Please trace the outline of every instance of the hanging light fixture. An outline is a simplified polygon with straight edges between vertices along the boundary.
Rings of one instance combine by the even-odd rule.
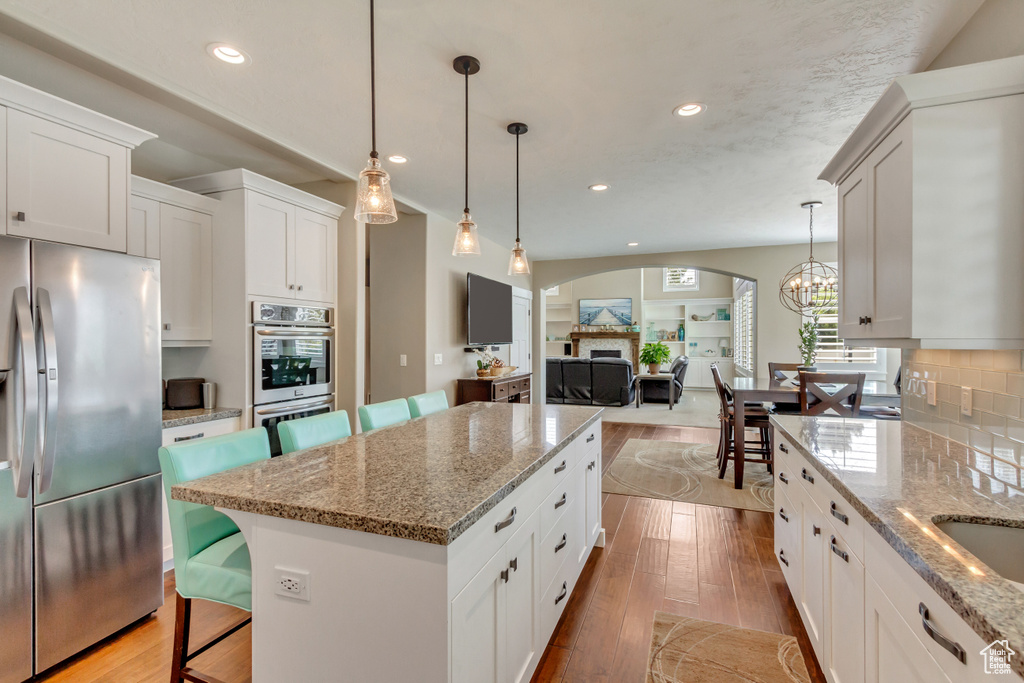
[[[359,176],[354,214],[357,221],[373,224],[383,224],[396,222],[397,215],[391,191],[389,174],[381,167],[376,146],[375,64],[374,5],[374,0],[370,0],[370,54],[371,76],[371,122],[372,148],[367,166]]]
[[[525,252],[521,245],[519,231],[519,137],[528,131],[527,125],[523,123],[512,123],[507,126],[507,131],[516,136],[516,236],[515,245],[511,253],[508,271],[508,275],[530,275],[530,267]]]
[[[800,314],[814,314],[824,309],[836,307],[837,302],[838,274],[835,268],[816,260],[813,255],[813,209],[822,205],[820,201],[802,202],[801,207],[810,210],[810,251],[808,260],[792,268],[780,282],[780,301],[787,308]]]
[[[478,73],[480,69],[480,62],[475,57],[463,55],[452,61],[455,71],[465,76],[465,207],[462,219],[459,223],[452,252],[453,256],[477,256],[481,254],[477,231],[477,226],[472,220],[468,203],[468,189],[469,175],[468,168],[469,126],[468,121],[469,109],[468,105],[469,87],[469,76]]]

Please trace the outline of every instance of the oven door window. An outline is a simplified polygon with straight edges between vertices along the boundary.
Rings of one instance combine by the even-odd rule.
[[[282,455],[282,450],[278,430],[278,425],[285,421],[309,417],[326,413],[331,412],[331,407],[328,405],[303,411],[279,415],[262,417],[261,424],[267,431],[270,444],[271,456],[274,457]]]
[[[326,384],[330,382],[330,340],[322,338],[278,338],[270,337],[260,339],[261,359],[261,384],[264,391],[279,389]]]

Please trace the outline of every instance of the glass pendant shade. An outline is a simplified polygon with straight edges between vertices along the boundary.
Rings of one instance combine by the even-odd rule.
[[[480,255],[480,245],[477,233],[477,226],[472,220],[469,212],[465,212],[462,219],[458,224],[457,232],[452,252],[452,256],[471,256]]]
[[[358,184],[355,210],[355,220],[371,224],[383,224],[395,222],[397,218],[397,214],[391,191],[389,174],[382,168],[379,159],[371,157],[366,168],[360,174]]]
[[[511,254],[509,264],[508,275],[526,275],[530,274],[530,269],[527,257],[519,239],[517,239]]]

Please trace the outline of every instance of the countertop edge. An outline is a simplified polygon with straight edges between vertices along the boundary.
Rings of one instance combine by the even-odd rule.
[[[197,415],[176,417],[162,420],[162,429],[199,424],[224,419],[229,419],[242,416],[243,409],[233,408],[215,408],[210,412]]]

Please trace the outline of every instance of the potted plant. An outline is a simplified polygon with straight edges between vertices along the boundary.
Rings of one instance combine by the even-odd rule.
[[[659,342],[645,344],[641,351],[639,359],[641,364],[648,365],[650,374],[659,374],[661,369],[661,365],[668,362],[671,358],[671,353],[668,347],[664,344]]]
[[[803,365],[798,367],[798,371],[803,371],[812,372],[817,369],[814,365],[818,343],[818,334],[817,330],[818,320],[818,316],[814,315],[811,321],[804,322],[799,330],[800,340],[800,344],[798,348],[802,357]]]

